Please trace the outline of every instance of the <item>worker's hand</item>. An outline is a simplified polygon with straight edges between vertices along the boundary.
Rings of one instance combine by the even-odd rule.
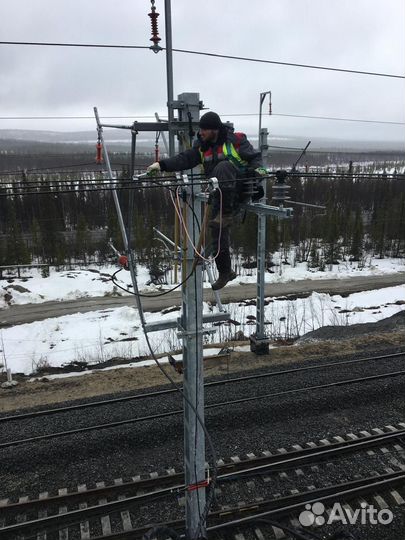
[[[261,176],[268,176],[268,172],[266,168],[264,167],[259,167],[255,169],[255,172]]]
[[[156,175],[157,173],[161,171],[160,165],[159,162],[154,162],[154,163],[147,167],[147,174],[150,176]]]

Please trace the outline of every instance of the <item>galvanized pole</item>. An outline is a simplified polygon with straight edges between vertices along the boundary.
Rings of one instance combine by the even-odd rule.
[[[266,354],[269,349],[269,344],[265,329],[265,307],[264,303],[265,281],[266,239],[266,231],[267,215],[264,213],[258,215],[257,244],[257,290],[256,313],[256,334],[252,342],[252,350],[258,354]],[[262,129],[262,107],[267,94],[271,97],[271,92],[265,92],[260,94],[259,118],[259,130],[258,137],[259,149],[264,159],[266,158],[268,146],[267,139],[268,133],[267,129]],[[266,204],[267,186],[267,179],[263,181],[263,188],[264,192],[262,201]]]
[[[175,150],[173,124],[174,119],[173,100],[174,91],[173,88],[173,70],[172,37],[171,10],[171,0],[165,0],[165,23],[166,45],[166,60],[167,82],[167,95],[168,117],[168,121],[169,129],[168,133],[169,145],[169,156],[174,156]]]
[[[255,351],[264,353],[268,351],[268,340],[265,329],[265,307],[264,303],[265,291],[265,271],[266,249],[266,226],[267,218],[266,214],[259,214],[258,219],[257,259],[257,303],[256,338],[258,345],[261,341],[260,350]],[[264,158],[267,153],[267,140],[268,132],[266,127],[259,132],[259,142],[261,151]],[[266,183],[268,183],[264,179],[263,186],[264,193],[263,202],[266,203],[267,188]]]
[[[204,385],[203,362],[203,328],[202,265],[197,263],[193,273],[194,259],[194,251],[189,239],[187,245],[186,270],[186,276],[192,275],[187,281],[183,290],[182,314],[181,324],[183,331],[183,389],[186,399],[184,403],[184,462],[186,490],[185,494],[186,504],[185,510],[186,516],[186,537],[190,539],[202,538],[206,537],[206,524],[202,520],[206,502],[205,486],[198,486],[205,481],[205,435],[201,424],[204,420]],[[187,212],[187,229],[195,247],[199,236],[197,221],[201,224],[201,202],[194,197],[200,190],[199,186],[191,186],[187,188],[188,194],[188,203],[194,206],[194,212]],[[197,419],[196,410],[201,420]],[[195,410],[190,407],[191,402]]]
[[[186,282],[182,290],[182,312],[181,325],[183,333],[183,391],[185,395],[184,406],[184,465],[186,490],[185,494],[186,504],[185,510],[186,518],[186,537],[190,539],[202,538],[206,537],[206,524],[202,517],[204,513],[206,501],[205,486],[205,435],[202,425],[204,421],[204,384],[203,361],[203,303],[202,264],[195,264],[195,254],[193,245],[198,247],[200,233],[198,224],[202,223],[201,200],[197,197],[201,190],[200,185],[188,185],[188,177],[184,175],[184,188],[187,194],[187,202],[183,204],[192,206],[193,211],[187,211],[187,229],[192,242],[186,237],[187,248],[185,266],[185,276],[191,276]],[[198,122],[200,106],[199,93],[184,93],[178,96],[179,118],[184,121],[189,115],[193,122]]]

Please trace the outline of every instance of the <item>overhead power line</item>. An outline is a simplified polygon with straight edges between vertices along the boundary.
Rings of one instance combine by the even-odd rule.
[[[339,117],[324,116],[302,115],[286,113],[273,113],[270,115],[263,115],[264,117],[271,116],[284,117],[299,118],[320,120],[337,121],[360,123],[369,123],[393,125],[405,125],[405,122],[367,119],[362,119]],[[74,120],[78,119],[89,120],[94,120],[94,116],[73,116],[66,115],[64,116],[0,116],[0,120]],[[141,116],[134,114],[122,116],[118,115],[114,116],[103,116],[102,119],[147,119],[151,118],[155,119],[155,115],[145,115]],[[260,113],[224,113],[220,112],[219,114],[224,117],[245,117],[252,116],[257,117]]]
[[[327,66],[322,66],[310,64],[305,64],[247,57],[231,55],[202,51],[172,48],[173,52],[219,58],[223,58],[242,61],[261,63],[291,67],[295,67],[346,73],[373,76],[401,79],[405,79],[405,75],[401,75],[367,71],[339,68]],[[98,48],[121,49],[150,49],[150,46],[129,45],[81,43],[44,42],[8,41],[0,41],[0,45],[29,46],[61,47]],[[166,50],[163,46],[162,50]]]

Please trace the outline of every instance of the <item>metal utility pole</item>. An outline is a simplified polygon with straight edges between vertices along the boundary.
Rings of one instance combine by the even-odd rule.
[[[265,285],[266,237],[267,214],[261,212],[258,216],[257,243],[257,297],[256,304],[257,308],[256,323],[256,333],[252,340],[252,350],[258,354],[266,354],[269,350],[269,341],[265,329],[265,317],[264,294]],[[259,131],[258,135],[259,147],[263,159],[263,163],[266,163],[268,148],[268,131],[266,128],[262,129],[262,109],[266,96],[269,95],[269,113],[271,113],[271,91],[260,93],[259,116]],[[267,187],[267,178],[262,184],[264,193],[262,201],[266,205]]]
[[[165,23],[166,45],[166,60],[167,82],[167,96],[168,116],[169,132],[168,130],[169,148],[169,157],[173,156],[175,152],[175,143],[173,127],[174,118],[173,99],[174,90],[173,89],[173,64],[172,41],[171,7],[171,0],[165,0]]]
[[[181,325],[182,329],[180,335],[183,339],[183,391],[185,396],[184,405],[184,459],[186,494],[186,537],[192,539],[206,537],[206,523],[200,523],[206,505],[205,482],[206,478],[205,463],[205,436],[202,424],[204,420],[204,384],[203,361],[203,303],[202,264],[197,264],[192,274],[195,260],[193,247],[187,238],[187,252],[185,270],[186,276],[192,275],[183,288]],[[187,228],[194,245],[198,245],[199,235],[197,223],[201,223],[201,203],[196,197],[200,191],[200,187],[196,185],[187,188],[189,204],[193,205],[195,216],[191,211],[187,211]],[[195,410],[191,408],[190,403],[194,406]]]
[[[205,461],[205,435],[203,427],[204,419],[204,384],[203,361],[203,301],[202,264],[195,264],[194,246],[198,246],[200,233],[198,224],[202,223],[201,201],[199,197],[201,190],[200,185],[188,185],[188,178],[183,176],[184,205],[187,209],[187,222],[188,238],[183,228],[183,246],[187,244],[184,279],[191,275],[182,288],[182,314],[180,322],[181,330],[179,334],[183,341],[183,391],[185,396],[184,403],[184,462],[186,495],[186,537],[192,539],[205,537],[206,524],[201,521],[206,502],[205,485],[206,478]],[[179,121],[184,123],[180,146],[184,148],[192,145],[195,126],[198,122],[201,105],[198,93],[186,93],[179,95],[174,107],[178,109]]]

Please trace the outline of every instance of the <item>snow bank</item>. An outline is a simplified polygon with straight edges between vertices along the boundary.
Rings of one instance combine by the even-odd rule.
[[[114,358],[134,358],[149,354],[136,309],[129,306],[118,308],[65,316],[12,327],[0,330],[0,363],[4,355],[12,372],[33,373],[39,368],[49,366],[58,367],[77,361],[86,362],[90,365]],[[284,298],[267,298],[266,312],[268,335],[275,337],[296,337],[326,325],[348,325],[381,320],[405,309],[405,285],[351,294],[346,298],[336,295],[313,293],[310,297],[291,300]],[[218,326],[212,341],[220,342],[230,339],[240,330],[247,337],[255,330],[256,307],[248,302],[225,305],[233,321]],[[156,353],[166,353],[180,346],[175,329],[162,332],[151,333],[150,338],[153,349]],[[161,321],[175,318],[176,314],[146,313],[146,322]],[[204,303],[204,312],[210,312],[210,307]],[[134,367],[149,364],[133,363]]]

